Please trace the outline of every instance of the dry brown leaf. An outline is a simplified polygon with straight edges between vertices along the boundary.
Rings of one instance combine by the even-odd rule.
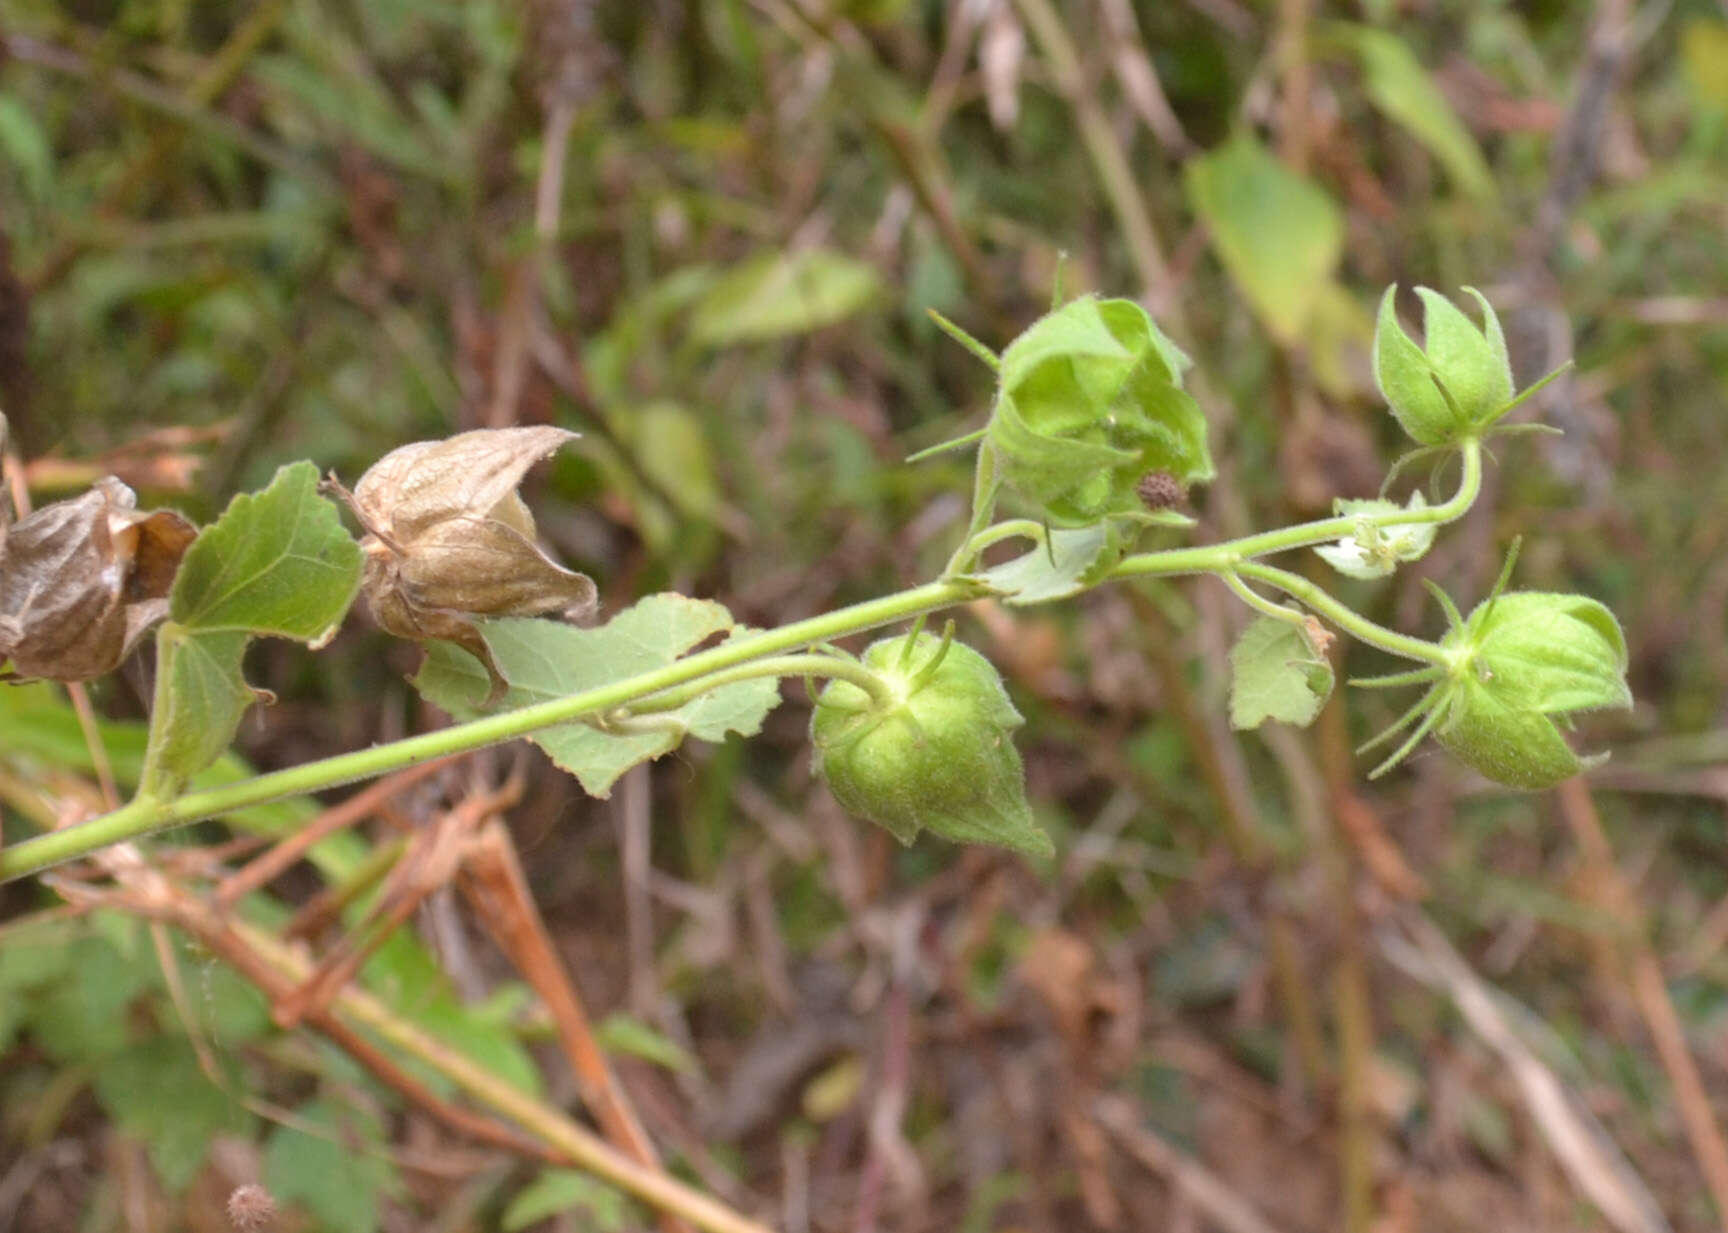
[[[375,619],[389,633],[417,640],[452,640],[482,661],[492,679],[494,697],[506,687],[471,616],[554,616],[581,622],[595,611],[597,596],[592,580],[555,563],[536,545],[534,520],[516,490],[528,468],[578,435],[552,426],[473,430],[441,441],[415,443],[390,452],[368,471],[346,498],[367,533],[360,543],[367,556],[362,588]]]
[[[80,497],[51,504],[11,525],[0,516],[0,660],[10,660],[12,676],[70,681],[92,679],[116,668],[151,625],[168,613],[168,595],[182,556],[198,532],[192,524],[174,511],[137,512],[135,493],[118,479],[108,475]]]

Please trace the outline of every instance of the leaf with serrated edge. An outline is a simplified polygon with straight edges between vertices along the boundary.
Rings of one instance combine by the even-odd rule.
[[[1232,727],[1249,730],[1270,719],[1301,726],[1311,723],[1331,693],[1334,673],[1300,626],[1263,615],[1245,630],[1230,654],[1232,673],[1230,704]]]
[[[265,490],[236,496],[225,511],[187,550],[172,592],[170,614],[173,621],[196,631],[241,630],[317,643],[333,634],[358,589],[362,565],[361,549],[344,528],[335,506],[317,493],[318,473],[312,462],[297,462],[281,468]]]
[[[510,710],[592,689],[665,666],[718,632],[739,630],[722,604],[672,594],[647,597],[597,629],[581,629],[542,619],[504,619],[476,622],[510,688],[498,709]],[[777,681],[765,678],[727,685],[652,718],[666,727],[645,732],[607,733],[578,722],[545,729],[531,736],[559,765],[576,775],[589,795],[605,798],[616,779],[632,766],[672,751],[686,735],[719,742],[730,732],[751,736],[780,697]],[[485,670],[475,658],[448,643],[430,645],[427,659],[414,683],[429,700],[458,716],[475,715],[490,686]]]

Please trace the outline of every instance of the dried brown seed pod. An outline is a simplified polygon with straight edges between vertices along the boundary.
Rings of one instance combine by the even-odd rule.
[[[47,506],[14,523],[0,516],[0,661],[10,660],[12,677],[70,681],[92,679],[116,668],[150,626],[167,615],[169,593],[182,556],[198,533],[193,524],[174,511],[139,512],[134,491],[110,475],[79,497]]]
[[[578,435],[553,426],[474,430],[440,441],[415,443],[390,452],[365,473],[347,500],[367,533],[360,543],[367,556],[362,588],[375,619],[388,632],[415,640],[440,639],[457,643],[485,663],[497,696],[506,687],[471,616],[555,616],[575,622],[591,617],[598,601],[592,580],[555,563],[536,545],[534,520],[516,491],[528,468]]]

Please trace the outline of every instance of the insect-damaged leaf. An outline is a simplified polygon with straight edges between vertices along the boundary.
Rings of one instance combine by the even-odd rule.
[[[1312,722],[1331,693],[1335,677],[1331,667],[1302,626],[1262,615],[1245,630],[1230,654],[1232,674],[1230,705],[1232,726],[1238,729],[1255,728],[1268,719],[1304,726]]]
[[[579,629],[543,620],[498,620],[479,623],[478,630],[510,685],[500,709],[513,709],[570,695],[665,666],[716,633],[738,630],[727,610],[717,603],[669,593],[646,598],[597,629]],[[651,729],[612,733],[577,722],[542,730],[530,736],[561,766],[577,776],[588,793],[602,798],[625,769],[676,749],[686,735],[719,742],[730,732],[753,735],[780,697],[777,682],[766,677],[719,687],[673,710],[653,713]],[[459,716],[468,717],[484,707],[490,682],[480,663],[446,645],[434,645],[414,683],[429,700]]]
[[[0,661],[10,660],[13,675],[67,681],[95,678],[117,667],[147,629],[168,612],[167,597],[182,557],[198,533],[191,523],[174,511],[139,512],[134,492],[115,477],[105,477],[80,497],[51,504],[8,526],[6,507],[0,502]]]
[[[367,557],[363,590],[377,623],[394,635],[419,640],[438,639],[456,642],[486,665],[495,697],[506,684],[471,616],[556,616],[575,622],[593,614],[597,596],[591,579],[555,564],[536,544],[533,518],[516,491],[527,469],[578,434],[550,426],[475,430],[440,441],[417,443],[392,451],[366,472],[347,499],[367,533],[360,543]]]

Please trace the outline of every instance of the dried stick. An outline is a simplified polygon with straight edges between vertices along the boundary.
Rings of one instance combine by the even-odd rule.
[[[391,798],[453,762],[455,757],[444,757],[406,768],[382,779],[333,806],[221,883],[215,893],[215,903],[227,910],[246,895],[263,887],[300,860],[314,846],[329,835],[358,823],[374,813]]]
[[[540,996],[550,1013],[584,1101],[612,1142],[641,1166],[660,1169],[659,1157],[596,1040],[577,987],[564,966],[532,898],[511,835],[500,819],[492,818],[472,840],[458,885],[496,942]],[[662,1222],[668,1233],[679,1233],[689,1226],[670,1215]]]

